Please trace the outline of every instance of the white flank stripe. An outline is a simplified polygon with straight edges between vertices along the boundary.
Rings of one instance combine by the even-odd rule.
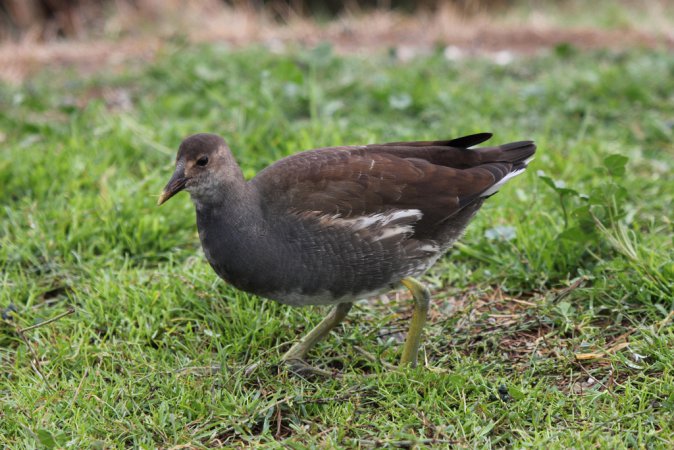
[[[416,209],[409,209],[405,210],[398,210],[388,213],[380,213],[362,217],[345,219],[336,219],[349,226],[355,231],[356,231],[371,227],[384,227],[390,223],[397,220],[407,218],[414,218],[414,220],[419,220],[422,216],[421,210]]]
[[[417,209],[406,209],[404,210],[394,210],[387,213],[380,213],[353,218],[343,218],[338,215],[320,215],[318,219],[325,224],[331,226],[340,226],[347,227],[356,232],[369,229],[371,233],[371,239],[376,240],[382,240],[396,236],[409,234],[413,232],[413,223],[421,219],[423,215],[421,211]],[[430,251],[437,251],[437,248],[433,250],[427,249]]]
[[[418,221],[422,216],[421,210],[415,209],[408,209],[406,210],[399,210],[395,211],[388,215],[386,220],[382,223],[386,224],[390,222],[395,220],[410,217],[414,217]]]
[[[420,245],[419,250],[422,251],[432,253],[438,252],[440,250],[439,246],[431,244],[426,244],[421,246]]]
[[[382,240],[395,236],[408,233],[412,231],[412,226],[392,226],[394,227],[383,228],[382,233],[374,238],[375,241]]]
[[[525,167],[512,172],[508,174],[502,179],[498,182],[482,193],[480,196],[483,197],[489,196],[497,192],[507,181],[520,174],[525,170]]]

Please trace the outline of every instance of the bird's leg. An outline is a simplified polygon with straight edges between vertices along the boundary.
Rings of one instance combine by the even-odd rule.
[[[329,334],[329,332],[342,322],[347,315],[353,304],[351,303],[340,303],[316,326],[298,342],[291,347],[282,357],[282,361],[290,366],[295,371],[301,374],[307,373],[328,376],[334,375],[330,372],[326,371],[311,366],[304,361],[307,354],[315,344]]]
[[[417,357],[424,326],[426,322],[429,308],[430,298],[430,292],[425,286],[415,279],[410,277],[402,280],[402,284],[411,292],[415,303],[414,309],[407,337],[404,346],[400,364],[402,366],[408,364],[414,367],[417,363]]]

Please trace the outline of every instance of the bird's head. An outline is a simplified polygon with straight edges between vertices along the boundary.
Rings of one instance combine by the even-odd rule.
[[[171,178],[165,187],[158,200],[158,205],[162,204],[182,190],[187,190],[195,201],[205,203],[212,199],[216,199],[228,182],[237,179],[242,179],[241,173],[226,143],[221,137],[214,134],[200,133],[188,137],[180,145],[176,159],[175,170]]]

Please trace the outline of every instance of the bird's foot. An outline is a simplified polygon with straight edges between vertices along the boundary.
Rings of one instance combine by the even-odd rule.
[[[354,349],[364,357],[365,359],[374,364],[378,364],[382,366],[386,369],[390,371],[396,371],[400,368],[387,362],[382,360],[373,354],[358,346],[354,346]]]
[[[298,358],[283,358],[282,361],[291,372],[297,375],[305,377],[308,376],[316,376],[330,378],[341,378],[341,373],[337,371],[330,371],[318,368],[309,364],[303,360]]]

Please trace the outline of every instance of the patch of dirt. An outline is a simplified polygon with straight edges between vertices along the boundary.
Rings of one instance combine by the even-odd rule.
[[[468,19],[445,9],[434,15],[403,16],[395,13],[378,11],[355,17],[347,17],[323,24],[296,17],[286,24],[280,24],[253,13],[239,10],[223,10],[207,16],[186,14],[181,20],[167,23],[148,34],[138,33],[129,37],[112,40],[76,40],[66,41],[7,43],[0,45],[0,79],[17,84],[45,68],[67,67],[87,74],[118,69],[130,63],[150,61],[167,48],[175,48],[176,44],[223,43],[235,48],[253,44],[260,44],[276,52],[282,52],[291,47],[311,47],[323,42],[330,42],[338,53],[365,54],[390,50],[402,61],[443,48],[445,57],[454,61],[474,54],[492,56],[497,62],[508,63],[517,54],[530,54],[562,44],[569,44],[583,49],[641,47],[674,49],[674,34],[630,29],[568,28],[530,21],[521,23],[496,22],[486,17],[479,16]],[[138,22],[123,26],[132,29],[148,25]]]
[[[636,330],[627,320],[619,326],[613,325],[609,332],[604,325],[601,318],[584,328],[568,323],[568,330],[562,325],[563,317],[558,317],[554,305],[585,284],[586,280],[580,279],[568,287],[544,293],[513,297],[496,288],[489,290],[469,289],[460,293],[435,293],[424,340],[425,355],[430,365],[435,366],[454,350],[468,356],[489,362],[500,361],[513,372],[524,372],[532,370],[562,391],[579,395],[600,391],[620,391],[622,382],[638,373],[623,364],[615,364],[614,354],[624,352],[631,359],[640,357],[629,348],[630,337]],[[375,331],[380,340],[394,339],[400,345],[404,340],[411,315],[412,301],[406,291],[401,290],[396,293],[395,301],[381,299],[370,302],[367,307],[383,314],[399,311],[394,319]],[[606,330],[599,335],[592,333],[593,328]]]

